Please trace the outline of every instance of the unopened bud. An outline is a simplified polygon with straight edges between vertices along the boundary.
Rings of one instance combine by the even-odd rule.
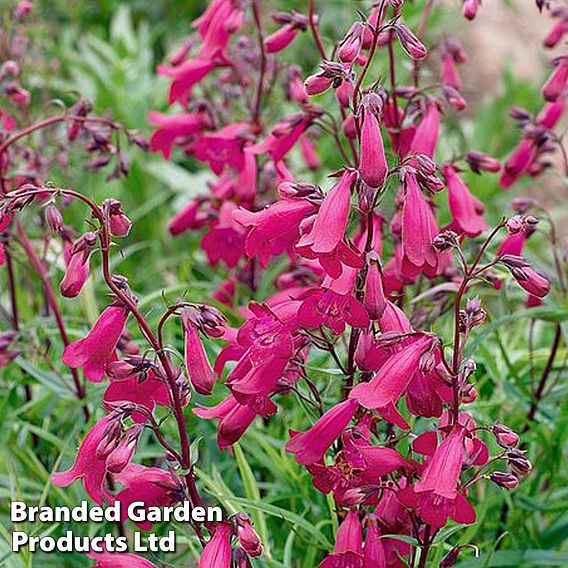
[[[499,486],[508,489],[514,489],[519,486],[519,481],[518,477],[511,473],[496,471],[498,472],[492,472],[489,477],[491,480]]]
[[[501,424],[497,424],[492,427],[492,431],[498,444],[505,448],[512,448],[517,446],[519,442],[519,436],[512,430],[506,426]]]
[[[48,205],[45,210],[45,216],[46,222],[49,228],[55,233],[59,233],[63,228],[64,223],[63,218],[60,211],[53,205]]]

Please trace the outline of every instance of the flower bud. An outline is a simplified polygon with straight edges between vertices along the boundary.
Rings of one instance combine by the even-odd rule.
[[[466,154],[465,158],[469,166],[474,172],[479,173],[481,171],[485,171],[495,173],[501,170],[501,163],[496,159],[482,152],[476,151],[471,151]]]
[[[55,233],[59,233],[63,228],[64,223],[63,218],[59,210],[53,205],[48,205],[45,210],[45,216],[46,222],[49,228]]]
[[[548,279],[530,267],[523,257],[512,255],[504,255],[498,260],[508,268],[519,285],[530,294],[539,298],[545,297],[550,292],[550,283]]]
[[[531,472],[532,468],[532,464],[529,460],[522,456],[515,457],[511,457],[511,451],[508,455],[507,462],[512,471],[519,476],[523,477],[527,475]]]
[[[505,472],[497,472],[499,471],[490,473],[489,478],[500,487],[508,489],[515,489],[519,484],[519,479],[514,474]]]
[[[492,431],[498,444],[505,448],[512,448],[517,446],[519,442],[519,436],[512,430],[506,426],[501,424],[497,424],[492,427]]]
[[[120,473],[129,464],[136,449],[139,437],[142,431],[142,426],[138,424],[128,429],[118,445],[107,457],[106,466],[107,470],[112,473]]]
[[[433,238],[432,245],[433,247],[440,252],[444,252],[454,247],[458,247],[458,237],[455,231],[447,230],[441,233],[440,233]]]
[[[240,543],[244,550],[252,557],[261,556],[263,549],[262,544],[257,534],[254,530],[250,519],[245,513],[239,513],[234,517],[237,525],[237,536]]]
[[[421,41],[416,36],[404,23],[398,22],[396,25],[396,35],[404,51],[414,60],[420,60],[425,58],[427,54],[427,50]]]

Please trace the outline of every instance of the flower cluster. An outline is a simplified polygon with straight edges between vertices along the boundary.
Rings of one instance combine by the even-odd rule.
[[[147,119],[154,128],[148,147],[168,160],[179,151],[212,172],[207,191],[190,202],[167,224],[172,236],[199,231],[201,249],[224,280],[205,305],[181,300],[169,306],[153,331],[125,277],[112,272],[111,246],[129,234],[131,223],[118,200],[110,198],[99,204],[77,191],[50,186],[41,167],[34,178],[10,179],[7,173],[29,155],[17,141],[35,129],[19,130],[12,116],[3,113],[0,159],[4,191],[0,231],[22,246],[43,283],[53,314],[60,313],[45,267],[23,229],[19,212],[34,203],[44,207],[46,232],[60,237],[67,269],[59,285],[62,297],[80,296],[97,257],[111,298],[87,336],[70,343],[61,323],[64,357],[89,416],[83,380],[106,384],[102,401],[107,413],[90,428],[70,469],[52,475],[53,484],[64,487],[79,479],[95,503],[144,501],[146,506],[166,506],[188,499],[192,506],[202,505],[185,420],[186,408],[202,420],[217,420],[217,446],[230,451],[260,417],[269,420],[295,401],[305,404],[313,421],[294,424],[284,448],[307,472],[315,489],[332,497],[340,522],[333,548],[321,562],[320,567],[358,567],[425,566],[436,535],[450,521],[468,525],[476,520],[470,489],[487,478],[500,487],[513,490],[532,469],[516,433],[503,424],[479,424],[474,417],[476,356],[467,350],[468,339],[486,321],[486,308],[472,288],[488,282],[497,291],[513,280],[528,294],[528,306],[540,305],[551,289],[551,277],[539,273],[522,254],[525,242],[534,232],[544,209],[526,198],[514,201],[515,215],[489,227],[482,202],[466,184],[468,171],[490,175],[502,171],[500,161],[476,149],[444,160],[440,144],[445,118],[467,108],[458,68],[468,60],[462,44],[447,38],[429,52],[422,41],[430,10],[426,7],[416,34],[405,22],[402,0],[382,0],[346,28],[331,48],[320,34],[320,23],[311,0],[306,12],[262,13],[259,1],[214,0],[192,25],[193,33],[157,72],[170,80],[169,113],[152,112]],[[540,176],[559,141],[553,130],[564,109],[568,60],[561,57],[543,89],[544,108],[536,118],[518,107],[511,112],[522,128],[522,141],[504,166],[499,183],[506,189],[524,175]],[[202,547],[199,568],[245,567],[264,550],[247,514],[238,512],[217,525],[193,525]],[[122,126],[90,115],[90,106],[81,101],[60,117],[69,142],[81,136],[91,157],[86,166],[98,170],[118,155],[117,173],[127,174],[127,165],[111,138]],[[167,469],[133,462],[143,429],[152,430],[167,459]],[[308,76],[285,59],[295,43],[313,41],[320,57],[318,68]],[[90,230],[78,236],[64,224],[65,204],[72,199],[86,205],[93,220]],[[184,362],[176,362],[161,333],[169,318],[177,318],[184,337]],[[149,561],[128,555],[91,553],[98,566],[152,566]],[[180,446],[166,439],[158,419],[158,406],[176,422]],[[16,355],[13,332],[0,336],[0,365],[8,364]],[[545,44],[553,47],[568,29],[565,13],[553,12],[557,21]],[[325,382],[310,375],[323,352],[331,378]],[[480,1],[464,0],[463,14],[473,20]],[[3,89],[18,106],[25,98],[8,82]],[[424,87],[425,58],[439,79]],[[2,81],[17,75],[17,65],[2,65]],[[453,332],[446,337],[435,322],[448,321]],[[143,350],[132,340],[134,325],[146,346]],[[132,143],[146,145],[134,132],[126,131]],[[283,105],[289,112],[272,120],[272,113]],[[381,65],[388,70],[389,82],[382,83]],[[454,562],[464,545],[450,552]]]

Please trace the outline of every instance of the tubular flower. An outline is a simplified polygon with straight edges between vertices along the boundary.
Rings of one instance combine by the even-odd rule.
[[[115,352],[117,344],[123,332],[127,320],[128,312],[126,308],[112,305],[106,308],[102,313],[87,336],[68,345],[63,353],[63,362],[71,368],[83,368],[86,378],[94,382],[100,382],[104,376],[106,365],[115,360],[116,356]]]

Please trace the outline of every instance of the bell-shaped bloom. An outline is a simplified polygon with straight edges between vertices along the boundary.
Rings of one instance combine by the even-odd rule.
[[[361,266],[362,262],[358,254],[343,242],[350,208],[351,188],[356,178],[356,172],[347,170],[325,198],[310,229],[301,238],[297,246],[298,253],[307,258],[319,260],[322,266],[330,276],[337,278],[341,275],[343,263],[352,266]]]
[[[299,32],[298,28],[292,24],[286,24],[265,39],[265,45],[267,53],[276,53],[281,51],[291,44]]]
[[[193,154],[198,160],[208,163],[211,169],[215,174],[220,175],[226,166],[231,168],[238,172],[242,170],[244,166],[244,142],[249,132],[250,127],[247,123],[239,122],[235,122],[224,127],[220,130],[200,137],[193,147]]]
[[[63,296],[69,298],[73,298],[79,295],[90,274],[90,252],[86,251],[73,252],[73,244],[67,244],[64,250],[64,256],[67,263],[67,269],[65,275],[60,284],[60,291]]]
[[[337,335],[343,333],[346,323],[352,327],[365,328],[369,325],[369,316],[361,303],[352,293],[357,273],[354,269],[346,269],[339,279],[333,280],[328,277],[323,282],[321,287],[309,290],[301,297],[302,303],[298,311],[298,321],[301,326],[310,329],[316,329],[323,325],[330,328]]]
[[[198,407],[193,409],[194,414],[203,419],[219,419],[217,434],[217,441],[220,449],[231,446],[239,440],[258,414],[252,408],[246,405],[239,404],[234,397],[231,395],[213,408]],[[276,414],[276,408],[272,402],[272,407],[266,409],[266,414]]]
[[[329,555],[320,563],[318,568],[343,568],[348,567],[359,568],[363,568],[363,539],[362,528],[357,511],[352,509],[347,514],[337,531],[335,544],[333,554]]]
[[[312,170],[317,171],[321,166],[321,160],[317,153],[315,148],[314,143],[311,138],[307,135],[303,135],[300,139],[300,150],[304,161],[307,167]]]
[[[418,369],[421,357],[427,350],[431,348],[434,340],[432,336],[425,335],[415,340],[390,357],[371,381],[367,383],[361,383],[354,388],[349,395],[351,399],[355,400],[363,407],[377,410],[383,418],[406,430],[409,426],[397,410],[395,406],[401,396],[405,393],[414,373]]]
[[[386,300],[383,283],[383,277],[378,262],[373,261],[369,264],[366,277],[365,286],[364,306],[371,320],[379,320],[384,312],[386,307]]]
[[[440,123],[440,114],[437,105],[432,102],[428,107],[416,129],[410,145],[409,153],[424,154],[433,159],[437,147],[439,135]]]
[[[81,478],[86,492],[98,505],[103,506],[103,497],[108,500],[109,496],[103,485],[106,472],[106,459],[108,455],[101,455],[97,450],[108,436],[110,427],[116,417],[110,413],[92,427],[81,444],[74,464],[68,471],[52,474],[52,480],[53,484],[60,487],[68,486],[77,479]]]
[[[341,434],[353,417],[357,408],[357,403],[353,400],[349,399],[336,405],[326,412],[307,432],[294,434],[286,444],[286,451],[295,455],[298,462],[305,465],[311,465],[321,460],[327,450],[331,445]]]
[[[216,381],[216,376],[212,368],[197,329],[187,317],[183,317],[183,323],[185,338],[185,358],[186,368],[191,383],[193,387],[199,394],[208,395],[211,393]]]
[[[257,164],[256,157],[246,145],[243,152],[244,156],[243,161],[243,166],[241,170],[238,174],[234,189],[237,196],[244,202],[253,202],[257,194]]]
[[[204,548],[199,561],[198,568],[231,568],[231,539],[233,531],[231,525],[224,523],[219,523],[215,528],[213,535]]]
[[[114,498],[121,503],[121,515],[123,521],[128,519],[128,506],[135,501],[142,501],[146,510],[150,507],[161,507],[174,505],[183,499],[183,491],[177,482],[169,471],[155,467],[147,467],[136,464],[130,464],[122,471],[115,475],[116,482],[122,485],[123,489]],[[135,523],[143,530],[151,530],[152,522],[146,520]]]
[[[536,153],[533,143],[530,139],[523,139],[512,154],[504,164],[504,170],[500,179],[500,185],[506,189],[510,187],[527,170],[533,161]]]
[[[442,167],[443,172],[448,190],[448,198],[450,211],[452,215],[453,221],[450,228],[459,234],[464,234],[470,237],[474,237],[480,234],[489,227],[483,217],[484,208],[484,204],[473,196],[453,166],[447,165]]]
[[[559,20],[552,26],[544,41],[544,46],[548,48],[553,48],[558,45],[568,31],[568,21],[565,16],[563,17],[561,16]]]
[[[142,431],[142,425],[135,425],[126,431],[117,446],[108,456],[106,460],[106,470],[111,473],[117,474],[123,471],[129,464],[136,450],[139,438]]]
[[[295,244],[300,239],[299,228],[302,221],[317,210],[316,205],[305,199],[282,199],[255,213],[242,208],[234,212],[234,216],[237,222],[248,229],[245,244],[245,250],[248,258],[258,258],[260,264],[265,268],[270,257],[286,253],[292,257]]]
[[[184,105],[194,86],[213,70],[220,66],[226,65],[225,60],[220,57],[216,57],[213,59],[202,59],[198,58],[189,60],[178,66],[170,67],[163,65],[158,66],[158,74],[170,77],[172,81],[169,94],[169,103],[173,104],[178,101]]]
[[[367,110],[364,115],[363,122],[361,129],[361,139],[359,173],[361,177],[366,184],[373,188],[378,188],[383,186],[388,170],[388,165],[386,159],[383,142],[378,119],[371,110]]]
[[[421,192],[415,174],[407,173],[404,179],[405,191],[402,222],[402,249],[403,255],[401,268],[404,275],[412,278],[422,271],[431,278],[436,272],[438,258],[432,242],[438,231],[432,211]]]
[[[172,115],[168,115],[153,111],[148,114],[148,120],[151,125],[157,127],[150,139],[150,149],[155,152],[161,152],[165,159],[170,159],[172,148],[177,139],[189,137],[201,133],[204,126],[203,118],[197,113],[183,113]]]
[[[268,154],[275,164],[281,161],[286,155],[295,145],[303,134],[313,121],[313,116],[306,113],[299,113],[299,114],[284,118],[282,121],[275,125],[268,136],[258,143],[251,147],[251,151],[255,154]]]
[[[545,100],[549,102],[554,102],[561,97],[565,90],[568,80],[568,58],[562,58],[558,61],[554,70],[542,89],[542,94]]]
[[[96,561],[96,565],[91,568],[156,568],[156,565],[142,557],[131,553],[118,553],[105,551],[100,553],[96,552],[91,552],[86,555],[92,560]]]
[[[559,98],[556,102],[545,104],[541,111],[537,116],[536,121],[538,125],[543,126],[548,129],[551,129],[555,127],[563,114],[566,107],[566,100],[563,98]]]
[[[192,201],[170,220],[168,224],[168,230],[172,236],[177,236],[189,230],[201,230],[205,225],[207,216],[204,214],[200,214],[199,210],[203,202],[203,199],[196,199]]]
[[[374,517],[371,517],[368,523],[363,552],[364,556],[363,561],[363,568],[387,568],[385,552],[381,535],[377,522]]]
[[[63,362],[71,368],[83,368],[85,376],[89,381],[100,382],[104,375],[106,365],[116,358],[116,346],[123,332],[128,315],[128,310],[121,306],[112,305],[106,308],[102,313],[87,336],[68,345],[63,354]]]
[[[458,523],[469,524],[475,521],[475,512],[464,496],[458,489],[459,479],[464,458],[464,440],[466,431],[462,426],[456,425],[438,447],[430,459],[426,461],[426,466],[419,481],[412,487],[407,489],[399,494],[403,503],[416,509],[424,521],[430,524],[434,529],[438,529],[445,525],[449,516]]]
[[[201,247],[205,252],[210,263],[215,266],[221,261],[225,263],[229,269],[235,268],[238,264],[240,259],[244,256],[245,248],[244,228],[234,219],[233,214],[237,209],[237,205],[230,201],[226,201],[221,206],[217,220],[212,225],[210,231],[205,234],[201,242]]]
[[[441,79],[442,84],[450,86],[457,90],[461,90],[461,81],[454,57],[449,51],[445,51],[442,56]]]
[[[163,406],[170,406],[171,402],[168,388],[163,379],[156,375],[154,371],[150,370],[144,379],[135,374],[125,379],[111,381],[104,394],[103,401],[107,408],[115,407],[118,403],[128,401],[144,407],[152,413],[156,405]],[[134,412],[131,417],[135,422],[142,423],[146,421],[148,417],[143,412]]]

